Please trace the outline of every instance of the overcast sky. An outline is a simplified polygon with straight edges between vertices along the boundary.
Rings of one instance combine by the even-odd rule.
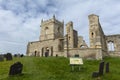
[[[89,37],[88,32],[89,28],[88,24],[88,15],[93,14],[95,14],[99,16],[101,25],[105,34],[107,35],[116,34],[120,34],[120,0],[0,0],[0,53],[5,53],[9,52],[14,53],[26,53],[27,43],[30,41],[35,41],[39,40],[41,19],[47,20],[48,19],[52,18],[53,14],[55,14],[57,19],[61,21],[63,21],[64,19],[65,24],[70,21],[73,21],[74,23],[74,29],[78,31],[79,35],[82,35],[88,44],[89,42]]]

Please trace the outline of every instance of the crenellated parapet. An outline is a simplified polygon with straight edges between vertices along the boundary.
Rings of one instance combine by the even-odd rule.
[[[60,25],[64,25],[64,21],[58,21],[53,14],[53,18],[52,18],[48,20],[43,20],[42,18],[41,22],[41,26],[43,26],[47,24],[54,23]]]

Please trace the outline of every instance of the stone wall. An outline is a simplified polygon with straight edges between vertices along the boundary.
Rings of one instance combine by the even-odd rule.
[[[85,39],[84,41],[82,36],[78,36],[78,48],[88,48],[87,43],[86,45]]]
[[[90,48],[100,48],[104,51],[108,51],[107,50],[106,38],[101,26],[100,22],[99,21],[99,16],[92,14],[90,15],[89,16],[89,30],[90,44]],[[104,55],[105,55],[105,54],[104,53]]]
[[[116,34],[118,35],[107,35],[106,38],[106,42],[107,44],[111,43],[114,44],[109,46],[108,44],[108,54],[111,56],[120,56],[120,34]],[[109,49],[112,48],[114,49]]]
[[[29,45],[27,53],[29,53],[29,55],[35,55],[35,51],[37,51],[37,56],[42,56],[42,53],[44,57],[45,55],[44,56],[45,50],[46,52],[48,47],[49,51],[49,56],[54,56],[57,54],[59,53],[57,52],[61,53],[61,51],[63,51],[63,46],[65,45],[58,46],[62,43],[60,42],[64,40],[62,39],[54,39],[56,40],[51,40],[39,41],[33,42],[29,42]],[[61,47],[62,49],[58,49]],[[51,49],[52,49],[52,50],[51,51]],[[52,55],[51,54],[52,52]],[[61,54],[60,53],[60,55],[61,55]]]
[[[64,37],[64,22],[61,22],[56,19],[54,15],[52,19],[51,19],[43,21],[42,19],[41,22],[41,30],[40,39],[39,41],[29,42],[27,46],[27,55],[44,56],[46,51],[49,53],[49,56],[66,56],[64,57],[79,55],[80,57],[92,59],[101,59],[106,56],[120,56],[120,34],[118,35],[110,35],[106,36],[103,31],[99,20],[99,16],[95,15],[96,14],[92,14],[88,16],[89,20],[89,33],[90,47],[87,46],[87,45],[81,36],[79,38],[77,31],[73,29],[73,22],[71,21],[66,24],[66,33]],[[114,48],[114,51],[108,51],[108,48],[110,47],[107,46],[108,42],[111,42],[115,45],[111,48]]]
[[[69,53],[68,51],[69,55],[69,56],[74,57],[76,55],[78,55],[83,58],[94,59],[98,59],[98,60],[103,58],[102,54],[102,50],[98,48],[98,49],[89,48],[85,49],[81,49],[75,48],[73,49],[69,49]],[[65,49],[64,56],[67,56],[67,51]]]

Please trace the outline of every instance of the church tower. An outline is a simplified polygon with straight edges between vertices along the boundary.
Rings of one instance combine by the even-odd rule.
[[[63,38],[64,34],[64,23],[59,21],[55,18],[55,14],[53,17],[53,18],[45,21],[41,20],[41,30],[40,34],[41,32],[40,37],[40,41],[54,39]]]
[[[90,15],[89,16],[89,32],[90,44],[90,48],[101,48],[101,35],[104,35],[100,33],[103,33],[100,26],[99,20],[99,16],[95,15],[96,14],[92,14]]]
[[[67,39],[68,43],[68,47],[71,48],[76,48],[78,44],[78,35],[77,31],[73,29],[73,22],[71,21],[67,23],[66,26]]]
[[[95,15],[96,14],[92,14],[88,16],[89,18],[89,32],[90,44],[90,48],[102,48],[102,50],[106,51],[107,50],[106,39],[106,38],[102,29],[101,25],[99,21],[99,16]]]

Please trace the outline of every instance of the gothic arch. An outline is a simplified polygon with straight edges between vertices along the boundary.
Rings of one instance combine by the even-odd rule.
[[[51,46],[51,56],[53,56],[53,46]]]
[[[60,27],[59,28],[58,26],[57,31],[60,32]]]
[[[92,39],[94,37],[94,33],[92,31],[91,35]]]
[[[108,51],[114,51],[115,50],[114,45],[114,41],[110,40],[110,42],[109,40],[107,44],[108,48]]]
[[[37,51],[35,49],[34,54],[36,57],[37,55]]]
[[[44,52],[44,48],[42,48],[42,51],[41,56],[43,56]]]
[[[48,34],[48,29],[50,28],[46,27],[45,28],[45,34]]]

